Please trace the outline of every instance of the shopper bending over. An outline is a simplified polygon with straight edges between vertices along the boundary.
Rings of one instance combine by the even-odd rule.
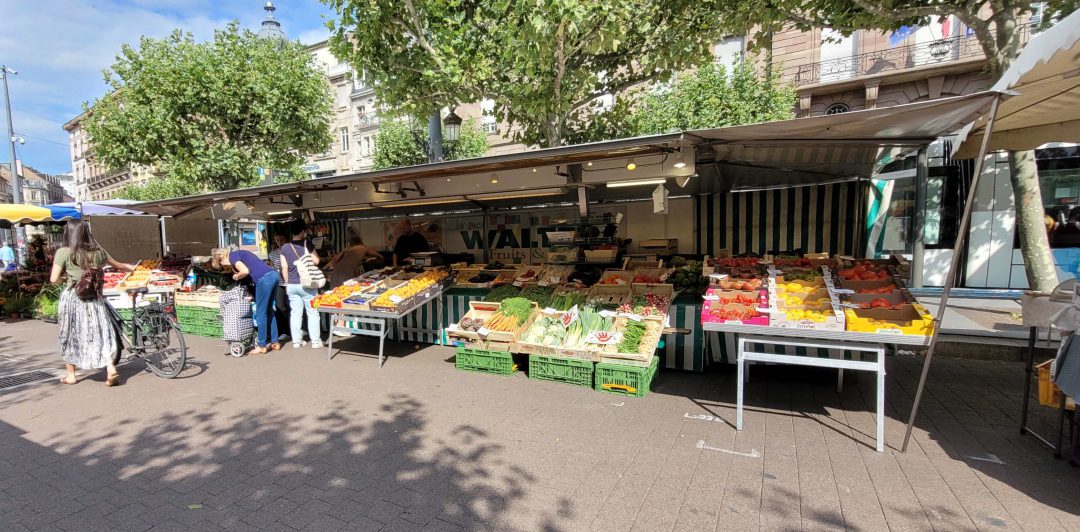
[[[294,348],[301,348],[304,344],[302,333],[302,321],[305,313],[307,317],[308,332],[313,348],[317,349],[322,347],[318,312],[310,304],[318,292],[316,288],[305,288],[302,284],[296,264],[305,254],[311,255],[314,264],[318,265],[320,260],[313,247],[306,241],[306,224],[301,220],[295,220],[290,228],[292,242],[283,246],[281,253],[281,272],[287,283],[286,290],[290,307],[290,332]]]
[[[81,221],[69,221],[65,227],[64,236],[65,246],[56,251],[50,279],[53,284],[59,282],[62,276],[66,276],[66,285],[60,296],[58,305],[59,347],[66,366],[67,374],[60,382],[71,385],[77,382],[76,369],[94,369],[107,368],[106,386],[116,386],[120,382],[114,359],[118,347],[116,333],[112,325],[107,304],[101,297],[85,300],[76,295],[73,287],[82,279],[84,267],[102,268],[106,263],[122,271],[134,271],[134,266],[116,261],[103,250],[90,233],[89,226]]]
[[[253,355],[266,353],[270,350],[279,350],[281,346],[278,342],[278,327],[274,315],[276,294],[281,280],[279,274],[254,254],[245,250],[233,250],[222,254],[221,263],[225,265],[231,265],[235,271],[233,279],[254,286],[255,298],[255,313],[254,318],[257,334],[257,345],[247,353]]]
[[[328,288],[334,288],[340,286],[357,275],[359,269],[368,256],[382,260],[382,255],[364,245],[360,237],[352,237],[347,248],[332,258],[329,264],[333,269],[328,280]]]

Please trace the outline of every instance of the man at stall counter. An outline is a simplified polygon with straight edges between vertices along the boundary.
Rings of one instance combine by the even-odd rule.
[[[429,251],[429,245],[427,239],[422,235],[414,231],[412,223],[408,218],[403,218],[399,223],[397,228],[399,235],[395,243],[393,251],[393,266],[400,266],[405,264],[406,259],[410,258],[411,254]]]
[[[16,260],[14,251],[7,241],[4,241],[0,249],[0,266],[5,270],[15,263]]]

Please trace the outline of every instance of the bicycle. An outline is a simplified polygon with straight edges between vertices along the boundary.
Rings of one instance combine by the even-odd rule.
[[[182,332],[166,307],[157,302],[153,302],[140,306],[136,304],[138,296],[148,293],[148,289],[143,287],[125,290],[130,297],[132,314],[130,320],[125,320],[111,304],[106,304],[118,339],[117,351],[114,361],[119,362],[121,352],[125,349],[132,355],[143,360],[150,371],[160,377],[168,379],[176,377],[185,367],[187,347]],[[125,333],[126,326],[130,326],[130,335]]]

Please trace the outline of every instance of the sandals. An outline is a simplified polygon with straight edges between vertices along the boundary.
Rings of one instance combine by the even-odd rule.
[[[67,385],[73,385],[77,383],[79,379],[75,378],[70,378],[69,380],[69,376],[65,376],[61,378],[59,382],[62,384]]]
[[[269,349],[269,350],[276,351],[277,351],[281,350],[282,346],[280,343],[275,342],[268,345]]]
[[[107,387],[111,387],[120,385],[120,377],[118,373],[107,376],[105,384]]]
[[[264,347],[255,347],[246,354],[249,355],[253,355],[266,354],[268,351],[268,349]]]

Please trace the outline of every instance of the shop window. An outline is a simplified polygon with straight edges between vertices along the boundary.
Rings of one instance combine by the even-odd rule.
[[[1073,223],[1080,221],[1080,146],[1058,146],[1036,150],[1036,159],[1045,214],[1052,220],[1052,225],[1048,222],[1051,247],[1080,247],[1080,235],[1072,235],[1080,232],[1080,227]]]
[[[828,106],[825,111],[825,115],[831,115],[849,112],[850,108],[848,104],[841,102],[837,102]]]

